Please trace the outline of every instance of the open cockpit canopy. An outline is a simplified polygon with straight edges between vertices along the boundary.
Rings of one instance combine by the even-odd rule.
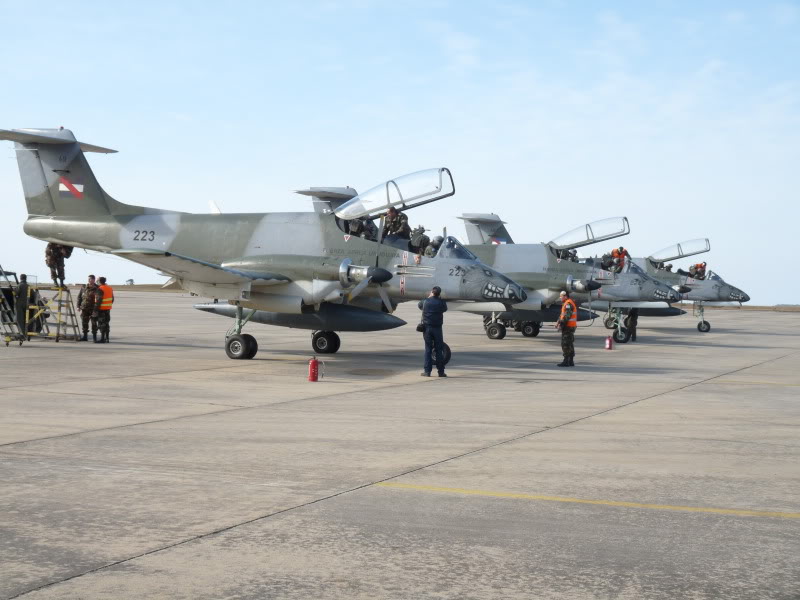
[[[710,251],[710,243],[708,238],[700,238],[682,242],[663,249],[653,254],[648,258],[655,263],[660,263],[675,260]]]
[[[547,244],[551,249],[558,250],[574,249],[607,240],[626,235],[630,232],[629,222],[626,217],[616,217],[597,221],[581,226],[563,234],[554,239]]]
[[[454,181],[448,168],[435,168],[412,173],[386,182],[354,197],[340,206],[335,211],[335,215],[341,219],[349,220],[362,217],[374,218],[382,215],[391,207],[404,210],[439,200],[451,196],[455,193]]]

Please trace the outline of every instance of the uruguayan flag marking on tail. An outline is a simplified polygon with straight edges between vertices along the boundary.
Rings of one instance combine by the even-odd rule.
[[[84,185],[71,182],[65,177],[60,177],[59,192],[62,197],[74,196],[75,198],[82,199],[83,195]]]

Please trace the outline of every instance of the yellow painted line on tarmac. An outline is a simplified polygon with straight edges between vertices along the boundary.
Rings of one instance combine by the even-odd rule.
[[[784,383],[761,381],[751,381],[729,380],[716,380],[712,381],[703,382],[704,384],[725,385],[767,385],[789,387],[800,387],[800,384]]]
[[[608,500],[598,500],[553,496],[456,488],[387,482],[382,482],[374,485],[388,488],[487,497],[530,500],[596,505],[659,510],[691,512],[754,517],[766,517],[796,519],[800,519],[800,513],[718,508],[706,507],[680,506]]]

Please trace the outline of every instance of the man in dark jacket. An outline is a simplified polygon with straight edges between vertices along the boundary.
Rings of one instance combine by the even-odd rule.
[[[444,344],[442,328],[443,322],[443,313],[447,311],[447,303],[440,298],[441,290],[440,286],[434,286],[427,299],[419,302],[418,306],[423,311],[422,322],[425,327],[423,335],[425,343],[424,369],[421,375],[429,377],[431,374],[433,361],[432,350],[435,355],[435,361],[439,377],[446,377],[444,358]]]

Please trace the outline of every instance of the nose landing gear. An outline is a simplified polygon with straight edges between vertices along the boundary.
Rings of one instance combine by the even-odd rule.
[[[695,302],[694,304],[693,315],[698,317],[699,321],[697,325],[698,331],[702,333],[706,333],[710,331],[711,327],[709,322],[704,320],[704,306],[702,302]]]

